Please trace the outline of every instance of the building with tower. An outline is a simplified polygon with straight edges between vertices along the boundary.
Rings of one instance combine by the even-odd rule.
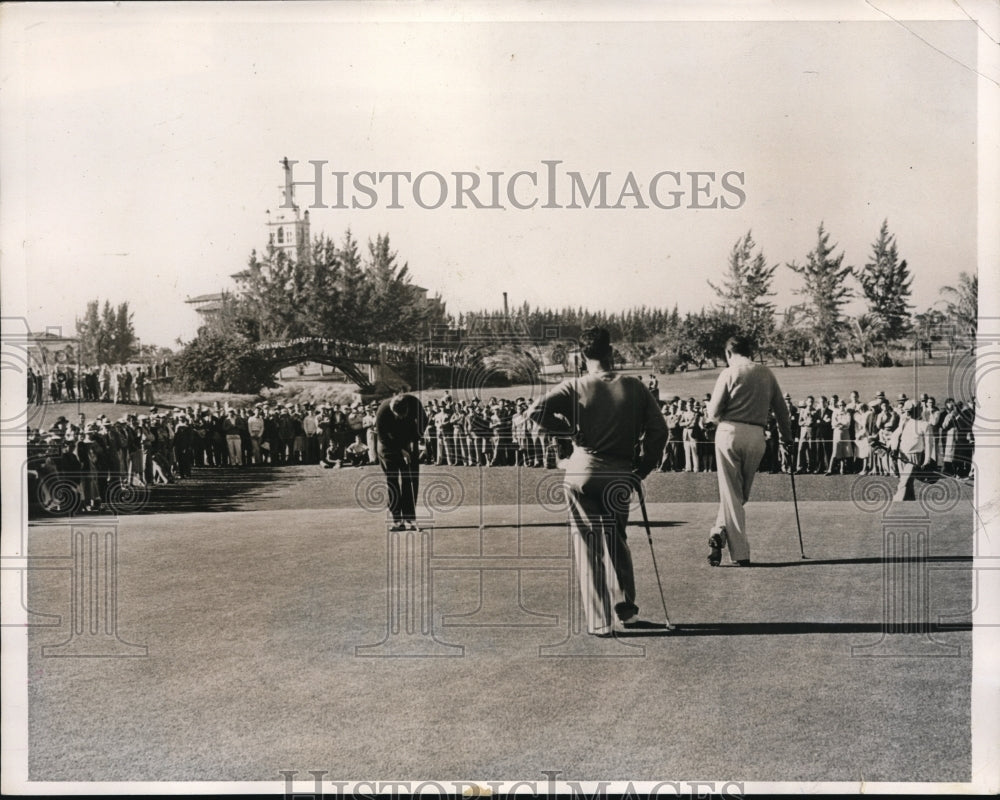
[[[284,174],[284,185],[279,187],[283,194],[282,202],[275,214],[267,210],[268,243],[276,249],[303,263],[309,262],[310,254],[310,217],[307,209],[303,213],[295,201],[291,165],[287,157],[281,160]]]

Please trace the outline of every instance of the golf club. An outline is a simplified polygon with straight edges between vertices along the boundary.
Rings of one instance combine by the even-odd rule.
[[[644,491],[642,483],[640,482],[637,489],[642,514],[651,553],[652,561],[661,599],[665,617],[667,630],[674,630],[675,627],[670,622],[661,581],[654,552],[650,525],[644,498]]]
[[[790,469],[789,474],[791,479],[791,483],[793,500],[793,505],[795,510],[795,514],[801,557],[803,559],[808,559],[804,552],[801,528],[798,509],[794,475],[795,473],[794,469]]]

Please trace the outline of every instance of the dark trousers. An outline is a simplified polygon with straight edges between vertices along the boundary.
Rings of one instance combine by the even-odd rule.
[[[379,463],[386,477],[388,493],[388,506],[395,523],[406,521],[413,522],[416,517],[415,504],[419,486],[419,463],[407,464],[401,456],[389,456],[384,454],[379,456]]]

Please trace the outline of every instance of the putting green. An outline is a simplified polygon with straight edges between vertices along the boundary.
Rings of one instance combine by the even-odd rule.
[[[753,568],[708,567],[706,537],[716,509],[712,503],[649,504],[652,540],[674,631],[607,641],[574,633],[574,600],[564,511],[543,505],[475,505],[468,502],[448,512],[424,512],[425,533],[388,534],[383,513],[355,509],[166,514],[32,525],[29,551],[54,569],[29,571],[27,607],[59,623],[29,630],[29,777],[41,781],[279,781],[279,770],[327,770],[327,780],[406,779],[544,780],[543,770],[557,770],[563,780],[969,781],[972,570],[972,512],[966,503],[921,519],[916,502],[902,506],[910,519],[893,522],[844,502],[799,502],[807,560],[801,560],[792,506],[784,501],[749,505]],[[70,630],[74,540],[83,559],[117,541],[117,637],[88,626],[101,615],[81,616],[83,634]],[[645,530],[633,522],[629,530],[642,617],[660,622],[662,610]],[[69,651],[104,648],[115,658],[61,657]]]

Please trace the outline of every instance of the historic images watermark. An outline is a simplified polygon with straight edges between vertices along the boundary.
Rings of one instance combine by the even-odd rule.
[[[277,772],[284,780],[284,797],[288,800],[321,800],[325,797],[342,798],[373,798],[377,796],[389,796],[395,798],[402,796],[471,797],[479,796],[550,797],[558,795],[591,800],[604,800],[609,797],[655,798],[659,797],[738,798],[745,796],[744,783],[735,781],[714,781],[598,782],[559,780],[562,770],[540,770],[544,778],[539,780],[501,781],[342,781],[324,780],[329,771],[316,769],[304,771],[306,775],[312,776],[312,790],[307,792],[301,784],[309,779],[302,779],[297,790],[295,783],[299,771],[287,769]]]
[[[666,169],[649,172],[597,170],[584,173],[566,167],[561,159],[543,159],[529,169],[514,170],[402,171],[361,170],[349,171],[330,169],[328,160],[311,159],[312,179],[293,180],[293,171],[299,161],[285,158],[282,163],[285,168],[285,196],[281,208],[295,209],[294,188],[310,188],[313,202],[306,204],[311,209],[435,209],[525,211],[534,209],[665,210],[737,210],[746,203],[746,172],[737,170],[688,170]]]

